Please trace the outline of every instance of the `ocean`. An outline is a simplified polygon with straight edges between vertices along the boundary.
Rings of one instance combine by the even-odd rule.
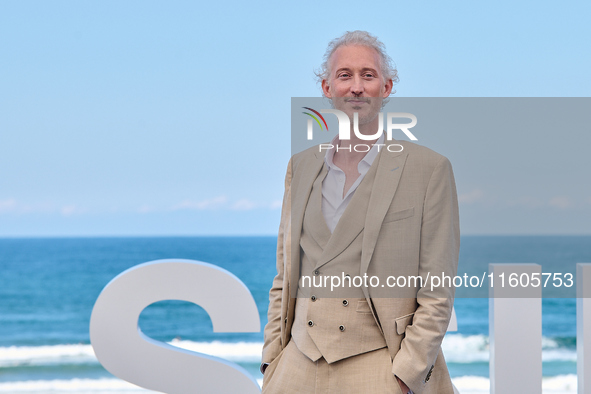
[[[267,321],[268,291],[276,271],[275,260],[276,237],[146,237],[138,238],[0,238],[0,393],[138,393],[147,391],[120,380],[108,373],[97,361],[90,345],[88,328],[92,308],[100,292],[111,279],[128,268],[152,260],[174,258],[199,260],[220,266],[236,275],[250,290],[258,306],[262,328]],[[213,333],[210,319],[201,307],[183,301],[163,301],[147,307],[140,316],[139,326],[145,335],[174,345],[222,357],[241,365],[259,381],[262,377],[258,370],[263,339],[262,333]],[[530,262],[546,265],[571,267],[578,262],[591,262],[591,236],[463,236],[459,267],[486,271],[489,263]],[[457,298],[455,304],[458,321],[458,331],[445,335],[443,348],[454,383],[463,394],[489,392],[488,298]],[[543,313],[543,393],[576,393],[576,300],[572,298],[545,298],[542,303]]]

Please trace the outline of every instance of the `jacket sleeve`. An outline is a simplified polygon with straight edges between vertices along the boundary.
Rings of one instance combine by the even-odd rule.
[[[290,193],[291,195],[292,160],[289,161],[285,179],[285,189],[283,198],[281,218],[278,235],[276,259],[277,273],[273,281],[269,294],[268,322],[264,330],[264,344],[262,354],[262,364],[273,362],[282,349],[281,338],[281,327],[282,323],[281,318],[284,275],[284,259],[289,253],[284,237],[289,236],[290,213],[291,203]]]
[[[417,291],[417,308],[414,314],[412,325],[407,326],[404,338],[401,343],[401,347],[394,359],[392,371],[416,393],[422,393],[430,377],[451,317],[455,291],[453,286],[440,287],[431,292],[429,277],[436,275],[456,276],[457,270],[460,239],[458,206],[456,188],[451,163],[443,156],[434,168],[427,186],[423,208],[419,258],[419,274],[424,280],[423,287]]]

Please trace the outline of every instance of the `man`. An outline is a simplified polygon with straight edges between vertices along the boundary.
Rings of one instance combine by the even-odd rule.
[[[332,139],[332,149],[320,150],[317,146],[293,156],[288,166],[277,252],[277,274],[272,285],[261,367],[264,393],[453,393],[453,388],[440,346],[451,316],[454,292],[452,287],[441,287],[432,291],[427,284],[409,284],[389,293],[382,287],[365,285],[334,292],[305,285],[305,277],[339,276],[343,278],[377,276],[384,285],[388,276],[426,278],[430,275],[456,275],[459,247],[459,223],[456,191],[451,165],[446,158],[426,148],[409,142],[385,140],[378,115],[384,101],[391,93],[397,74],[381,42],[367,32],[354,31],[332,41],[327,49],[323,69],[319,74],[324,95],[332,101],[335,108],[347,114],[352,121],[357,112],[358,131],[366,137],[362,140],[353,131],[355,122],[351,122],[351,138],[347,140]],[[368,152],[353,148],[357,143],[372,146]]]

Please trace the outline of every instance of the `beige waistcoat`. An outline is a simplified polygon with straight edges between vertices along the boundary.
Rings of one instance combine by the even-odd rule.
[[[322,192],[322,182],[327,173],[326,164],[315,180],[305,212],[300,242],[301,250],[301,273],[310,277],[308,281],[300,282],[292,332],[292,337],[299,350],[314,362],[322,356],[330,363],[352,356],[385,347],[386,342],[373,316],[361,289],[352,285],[331,289],[330,285],[331,281],[326,282],[328,286],[324,287],[324,277],[337,276],[342,282],[345,276],[350,278],[359,274],[362,248],[362,231],[343,252],[327,263],[318,266],[316,262],[321,261],[323,252],[332,235],[327,226],[321,210]],[[375,174],[375,169],[368,172],[356,190],[347,210],[366,210]],[[343,220],[336,227],[347,225]]]

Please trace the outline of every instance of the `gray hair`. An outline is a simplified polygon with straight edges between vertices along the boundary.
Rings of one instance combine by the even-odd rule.
[[[324,79],[328,80],[330,75],[330,61],[331,57],[340,46],[347,45],[359,45],[373,48],[378,53],[380,61],[381,73],[385,81],[392,78],[393,85],[399,81],[398,72],[391,59],[386,52],[385,45],[376,37],[365,31],[356,30],[351,32],[347,31],[342,36],[330,41],[326,50],[320,70],[314,72],[320,85]],[[393,89],[392,93],[396,92]]]

